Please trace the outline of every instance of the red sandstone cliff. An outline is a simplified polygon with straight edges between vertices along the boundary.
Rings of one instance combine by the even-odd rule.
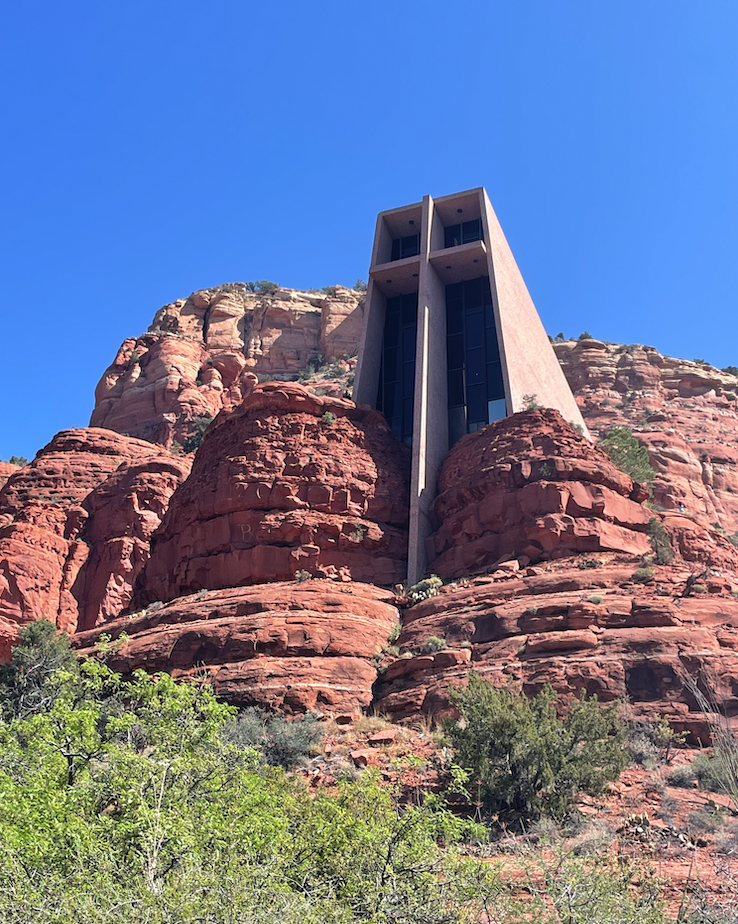
[[[189,470],[190,459],[175,457],[158,447],[104,429],[62,430],[28,465],[12,474],[0,493],[0,657],[7,658],[19,625],[44,617],[73,633],[80,623],[87,626],[116,613],[129,602],[133,581],[148,557],[148,541],[173,491]]]
[[[403,580],[406,569],[409,480],[409,450],[394,438],[381,414],[346,400],[315,395],[299,384],[274,382],[257,387],[234,413],[223,413],[208,429],[189,478],[174,497],[156,535],[156,545],[139,583],[138,598],[142,603],[169,599],[204,588],[211,589],[291,579],[298,573],[391,585]]]
[[[591,433],[596,439],[615,426],[629,427],[648,449],[651,462],[657,473],[653,488],[653,501],[669,510],[678,510],[681,502],[687,513],[720,524],[729,534],[738,531],[738,378],[706,364],[663,356],[651,347],[605,343],[591,339],[553,344]]]
[[[147,334],[126,340],[96,388],[95,406],[90,423],[171,447],[173,439],[181,443],[192,433],[192,419],[198,415],[214,416],[222,409],[236,408],[255,382],[253,375],[288,378],[301,372],[320,357],[329,362],[356,355],[361,329],[363,304],[361,293],[336,286],[329,295],[280,289],[264,294],[249,293],[243,284],[232,284],[194,293],[159,310]]]

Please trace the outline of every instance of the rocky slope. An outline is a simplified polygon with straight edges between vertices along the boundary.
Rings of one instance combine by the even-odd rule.
[[[118,613],[130,598],[133,581],[148,557],[148,542],[172,493],[189,471],[190,459],[175,457],[159,447],[105,430],[90,428],[60,432],[29,464],[11,475],[0,493],[0,657],[7,658],[19,625],[44,616],[70,632]]]
[[[658,474],[652,488],[654,501],[667,510],[678,510],[681,503],[687,513],[717,523],[729,533],[738,532],[738,378],[701,362],[676,359],[661,355],[653,347],[605,343],[592,339],[555,343],[554,347],[591,433],[597,438],[615,426],[628,426],[648,449],[651,463]]]
[[[261,377],[291,378],[312,365],[340,360],[356,355],[361,330],[363,301],[361,292],[332,286],[329,294],[313,293],[278,288],[265,294],[251,293],[244,284],[236,283],[198,292],[159,309],[147,334],[126,340],[98,384],[90,426],[107,428],[171,447],[173,440],[183,444],[192,433],[192,420],[198,416],[214,417],[220,410],[236,408],[256,381],[254,374]]]
[[[406,571],[409,482],[409,449],[394,439],[382,415],[347,400],[318,396],[299,384],[274,382],[257,387],[234,413],[224,413],[211,425],[197,454],[191,476],[173,498],[156,537],[156,545],[138,585],[137,599],[142,603],[171,599],[193,591],[292,579],[297,573],[390,585],[403,580]]]
[[[435,516],[440,526],[431,540],[435,554],[429,569],[446,579],[488,572],[499,562],[524,557],[524,564],[586,552],[617,550],[638,555],[651,549],[645,532],[652,513],[641,504],[648,496],[648,491],[614,466],[608,455],[577,434],[555,409],[544,409],[519,413],[462,438],[445,458],[439,477]]]
[[[288,714],[311,711],[350,712],[370,706],[377,670],[375,661],[398,618],[392,593],[362,583],[339,584],[329,580],[311,580],[202,592],[119,619],[75,636],[75,645],[89,654],[103,631],[116,640],[124,631],[129,639],[109,657],[112,668],[125,671],[141,668],[151,672],[164,670],[179,676],[208,676],[218,693],[232,702],[277,708]]]

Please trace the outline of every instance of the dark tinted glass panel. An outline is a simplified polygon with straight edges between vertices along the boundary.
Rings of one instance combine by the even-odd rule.
[[[464,222],[462,226],[462,242],[466,243],[479,240],[481,236],[481,223],[479,219],[475,219],[475,220]]]
[[[412,443],[412,425],[415,367],[415,348],[417,332],[417,293],[387,299],[377,408],[382,410],[395,436],[408,444]]]
[[[408,236],[401,239],[401,255],[403,258],[417,255],[419,254],[419,234]]]
[[[391,315],[388,313],[386,317],[384,337],[385,348],[393,348],[399,346],[399,339],[400,321],[398,312]]]
[[[464,284],[464,291],[465,307],[467,311],[482,306],[482,289],[481,278],[475,280],[471,280]]]
[[[487,398],[484,384],[480,385],[470,386],[467,390],[467,398],[468,418],[470,422],[487,422]]]
[[[452,445],[466,432],[472,432],[505,415],[504,386],[488,278],[484,277],[446,287],[447,331],[447,371],[449,422],[449,435]]]
[[[384,393],[384,404],[383,411],[387,420],[391,420],[394,415],[395,407],[395,390],[396,386],[393,384],[385,384],[383,391]]]
[[[483,300],[485,305],[491,305],[491,297],[490,282],[488,277],[484,277],[482,281]]]
[[[445,248],[456,246],[461,243],[461,224],[447,227],[444,229],[445,237]]]
[[[449,407],[463,406],[464,402],[463,369],[448,372],[448,403]]]
[[[486,338],[487,360],[490,362],[494,362],[499,360],[499,349],[495,327],[486,327]]]
[[[466,344],[467,350],[476,347],[483,347],[485,342],[485,332],[484,317],[481,311],[478,310],[473,312],[467,312],[465,317],[466,335]]]
[[[450,370],[462,368],[464,364],[464,349],[463,334],[456,334],[448,337],[447,344],[447,365]]]
[[[403,326],[412,325],[416,325],[417,311],[417,294],[402,296],[402,322]]]
[[[419,234],[416,234],[392,240],[391,261],[394,261],[419,254]]]
[[[447,333],[450,335],[463,333],[463,307],[461,299],[457,300],[447,301],[446,311],[447,325]]]
[[[415,366],[413,362],[408,362],[403,364],[403,392],[406,394],[412,392],[414,386]]]
[[[413,362],[415,357],[416,331],[415,327],[403,327],[402,336],[403,345],[402,350],[402,356],[403,362]]]
[[[466,380],[468,385],[484,384],[486,375],[485,350],[483,346],[478,348],[467,350],[466,359]]]
[[[490,400],[504,397],[504,384],[501,363],[495,362],[487,365],[487,395]]]

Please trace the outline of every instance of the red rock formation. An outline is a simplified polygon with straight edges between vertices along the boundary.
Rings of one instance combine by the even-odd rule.
[[[155,539],[155,547],[139,583],[138,598],[142,603],[166,600],[204,588],[212,589],[288,579],[300,571],[385,585],[403,580],[406,565],[408,502],[408,449],[393,438],[383,416],[366,408],[358,408],[349,401],[317,396],[297,384],[271,383],[257,387],[236,412],[221,414],[206,432],[204,441],[196,456],[191,476],[174,496]]]
[[[214,416],[222,409],[236,408],[254,385],[254,374],[289,378],[302,372],[321,355],[327,362],[355,354],[361,332],[362,306],[360,293],[337,286],[330,295],[279,289],[264,295],[247,292],[244,284],[233,284],[199,292],[159,309],[148,334],[126,340],[97,386],[91,424],[171,446],[173,439],[181,443],[192,434],[192,419],[198,415]]]
[[[155,511],[142,509],[148,499],[143,491],[140,500],[133,500],[134,488],[126,482],[125,470],[132,465],[138,473],[151,466],[153,472],[164,457],[182,478],[189,467],[189,460],[178,460],[153,445],[99,429],[61,431],[30,463],[10,477],[0,496],[0,659],[7,658],[19,625],[43,617],[55,622],[59,627],[73,632],[78,622],[78,601],[84,599],[88,612],[98,605],[102,613],[111,613],[114,608],[92,585],[89,601],[85,596],[83,567],[89,555],[87,532],[91,512],[105,524],[91,529],[97,537],[91,569],[100,584],[106,566],[117,570],[115,597],[122,600],[129,565],[124,554],[117,557],[111,550],[122,535],[136,545],[140,560],[145,557],[142,536],[155,527]],[[120,486],[129,488],[124,498],[112,491],[101,495],[107,502],[89,507],[86,502],[89,495],[101,487],[112,475]],[[139,507],[138,518],[125,509],[128,504]],[[141,569],[133,564],[131,573]]]
[[[124,631],[130,638],[108,660],[113,669],[127,672],[141,667],[150,672],[165,670],[179,676],[208,676],[219,694],[240,705],[254,704],[279,709],[289,714],[311,711],[352,712],[369,705],[377,670],[371,658],[380,652],[398,618],[391,593],[364,584],[337,584],[323,579],[302,582],[276,583],[252,587],[203,592],[111,622],[103,627],[76,635],[72,641],[82,651],[91,652],[103,629],[115,639]]]
[[[431,541],[435,557],[429,569],[446,579],[490,570],[498,562],[525,556],[528,562],[584,552],[615,550],[636,554],[650,551],[649,541],[644,533],[653,514],[639,503],[648,493],[615,467],[607,455],[576,434],[556,410],[546,409],[516,414],[464,437],[446,457],[440,474],[435,513],[441,525]]]
[[[591,433],[597,438],[615,426],[628,426],[648,449],[651,462],[657,473],[653,486],[653,500],[668,510],[676,511],[682,503],[687,514],[718,523],[730,534],[738,530],[738,378],[705,364],[662,356],[654,348],[635,345],[609,344],[594,340],[555,343],[556,351]]]
[[[19,466],[6,462],[0,462],[0,490],[2,489],[9,478],[12,475],[19,470]]]
[[[655,567],[655,580],[644,585],[631,580],[639,560],[608,553],[585,561],[600,567],[582,568],[569,559],[513,574],[500,571],[492,577],[476,579],[463,586],[451,585],[432,598],[403,612],[403,629],[397,644],[415,656],[397,659],[388,665],[374,708],[398,718],[448,711],[448,685],[462,683],[471,668],[498,686],[512,680],[531,695],[548,682],[566,699],[584,690],[603,701],[628,700],[637,714],[668,714],[677,728],[687,729],[706,743],[709,731],[684,682],[684,675],[708,675],[730,714],[738,714],[738,601],[732,593],[738,588],[738,555],[734,555],[731,571],[706,576],[698,594],[682,597],[693,569],[680,565]],[[445,640],[448,648],[431,655],[418,654],[431,635]]]

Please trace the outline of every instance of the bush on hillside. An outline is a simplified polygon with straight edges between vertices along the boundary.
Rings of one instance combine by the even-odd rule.
[[[192,420],[193,433],[184,439],[182,445],[182,450],[186,453],[194,453],[199,448],[203,441],[205,432],[207,428],[214,418],[208,415],[198,415]]]
[[[623,747],[626,733],[625,723],[618,717],[618,703],[604,707],[594,698],[575,701],[564,718],[559,719],[556,709],[557,695],[548,684],[532,699],[510,688],[497,689],[472,671],[467,687],[450,687],[450,701],[459,712],[461,718],[446,720],[445,727],[456,753],[457,764],[471,771],[471,780],[478,781],[480,798],[488,812],[520,822],[547,816],[564,816],[579,791],[594,795],[601,792],[607,782],[617,777],[628,762]]]
[[[633,434],[628,428],[616,427],[609,431],[599,445],[610,457],[616,466],[626,473],[635,481],[648,484],[655,478],[656,473],[650,464],[647,448],[641,445]]]
[[[221,734],[225,741],[242,749],[252,748],[260,751],[266,764],[289,770],[297,766],[304,761],[321,738],[323,733],[314,716],[308,715],[289,721],[277,714],[271,714],[255,707],[249,707],[240,713],[238,717],[225,725]]]
[[[654,517],[650,519],[647,529],[656,564],[663,565],[671,563],[674,558],[674,551],[670,540],[660,520]]]

